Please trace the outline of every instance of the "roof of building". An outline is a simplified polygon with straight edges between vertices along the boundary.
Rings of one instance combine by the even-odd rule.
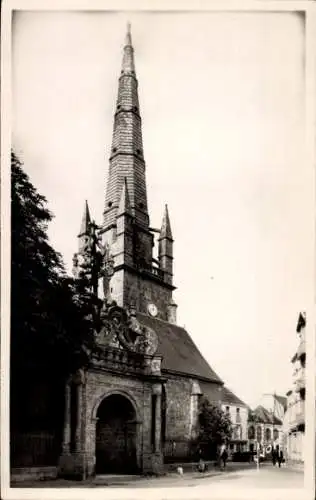
[[[301,330],[301,329],[305,327],[306,325],[306,313],[304,312],[300,312],[299,316],[296,330],[298,334]]]
[[[248,408],[248,405],[247,405],[232,392],[231,390],[224,386],[221,390],[222,394],[221,395],[221,399],[222,403],[225,403],[236,406],[243,406],[247,408]]]
[[[282,405],[285,410],[287,406],[287,398],[283,396],[275,395],[275,397],[276,401],[277,401]]]
[[[162,370],[194,376],[199,379],[215,382],[219,384],[223,384],[222,380],[212,369],[204,358],[186,330],[179,326],[149,316],[141,313],[137,313],[138,320],[144,325],[154,330],[158,336],[159,341],[157,354],[162,356]]]
[[[257,422],[265,423],[269,424],[282,425],[282,423],[280,419],[279,419],[265,408],[263,406],[259,405],[253,412],[253,414]]]

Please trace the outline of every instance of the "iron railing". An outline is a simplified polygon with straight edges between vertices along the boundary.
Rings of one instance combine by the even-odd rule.
[[[58,458],[61,450],[61,445],[55,435],[47,432],[29,433],[16,433],[12,432],[10,436],[10,443],[11,467],[34,467],[53,466],[57,465]]]

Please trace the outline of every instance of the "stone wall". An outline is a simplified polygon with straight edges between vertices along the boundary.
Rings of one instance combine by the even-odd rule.
[[[157,318],[167,321],[168,319],[168,307],[172,296],[172,292],[162,284],[144,277],[125,271],[124,278],[124,300],[126,307],[133,303],[137,310],[142,313],[147,313],[147,308],[149,303],[154,303],[157,307],[158,311]]]
[[[87,374],[86,383],[86,406],[84,419],[86,423],[85,443],[85,447],[88,470],[90,474],[94,465],[96,438],[96,425],[97,409],[99,405],[106,396],[116,392],[126,396],[132,403],[136,413],[136,418],[144,424],[137,424],[142,428],[137,431],[137,458],[138,466],[141,467],[141,454],[142,434],[149,434],[146,428],[151,420],[150,409],[150,404],[151,388],[149,384],[145,385],[140,380],[125,378],[107,373],[89,371]],[[143,445],[148,446],[146,442]]]
[[[191,439],[191,432],[196,422],[192,422],[192,418],[197,419],[197,412],[189,412],[192,405],[192,398],[197,396],[192,394],[192,390],[193,380],[190,378],[168,375],[168,381],[165,386],[166,394],[166,440],[187,440]]]

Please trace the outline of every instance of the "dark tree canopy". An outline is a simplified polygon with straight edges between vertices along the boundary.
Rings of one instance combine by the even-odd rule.
[[[11,366],[14,370],[40,366],[48,370],[55,368],[61,374],[66,375],[88,361],[87,350],[92,349],[94,345],[94,337],[92,325],[89,319],[90,303],[86,295],[78,294],[78,283],[66,275],[61,255],[50,245],[47,232],[49,222],[52,220],[52,215],[48,209],[45,197],[39,194],[29,179],[16,155],[12,151],[11,160],[12,175],[11,194],[11,256],[12,260],[11,271]]]
[[[198,441],[201,448],[205,450],[216,450],[217,446],[225,441],[225,440],[230,439],[232,431],[232,425],[229,416],[225,414],[219,406],[209,402],[207,398],[203,397],[200,402],[199,409],[199,430]]]

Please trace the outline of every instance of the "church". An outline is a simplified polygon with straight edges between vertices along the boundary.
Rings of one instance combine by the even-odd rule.
[[[220,403],[224,384],[202,356],[188,332],[177,324],[177,306],[173,299],[174,284],[173,275],[173,235],[167,206],[162,207],[162,221],[160,231],[150,226],[146,186],[146,171],[142,139],[142,126],[138,95],[138,86],[130,28],[128,27],[123,52],[123,58],[119,80],[107,179],[103,220],[98,227],[98,239],[111,257],[110,277],[104,291],[103,326],[97,336],[103,355],[94,359],[89,369],[82,370],[70,379],[65,391],[65,416],[62,453],[59,464],[59,475],[85,477],[95,474],[139,472],[144,473],[161,473],[167,460],[172,456],[180,460],[188,455],[190,444],[196,434],[199,398],[204,394],[210,401]],[[86,201],[78,240],[77,265],[84,254],[93,221]],[[154,258],[155,237],[158,242],[158,259]]]

